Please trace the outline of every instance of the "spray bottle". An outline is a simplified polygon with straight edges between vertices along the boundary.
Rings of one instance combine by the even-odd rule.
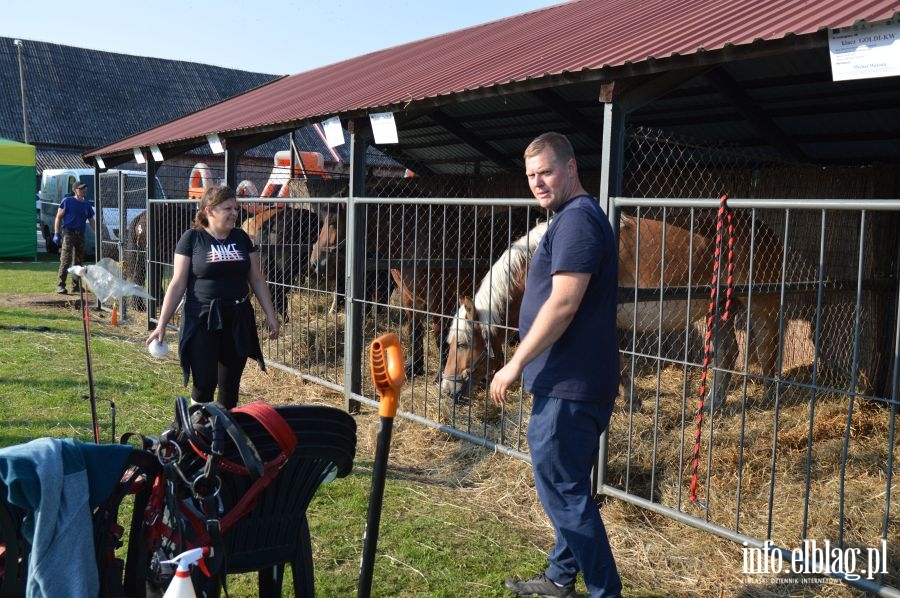
[[[190,566],[202,561],[203,557],[208,556],[210,551],[210,547],[199,547],[184,552],[167,561],[162,561],[161,564],[177,564],[177,569],[174,576],[164,594],[162,598],[196,598],[196,594],[190,576]]]

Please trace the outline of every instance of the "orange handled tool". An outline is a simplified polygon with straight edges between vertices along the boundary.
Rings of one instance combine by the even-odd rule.
[[[371,590],[375,555],[378,537],[393,420],[397,411],[400,391],[406,380],[404,358],[398,337],[394,334],[385,334],[376,339],[371,345],[370,362],[373,383],[380,397],[379,412],[381,420],[377,439],[365,532],[357,597],[362,598],[369,598]]]
[[[394,418],[398,407],[399,393],[406,380],[404,357],[398,337],[394,334],[386,334],[381,336],[372,343],[371,348],[370,362],[372,379],[380,398],[379,416]]]

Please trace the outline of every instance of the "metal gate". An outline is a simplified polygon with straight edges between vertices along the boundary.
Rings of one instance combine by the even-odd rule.
[[[95,209],[97,246],[96,251],[97,259],[110,258],[119,264],[122,271],[128,275],[127,260],[136,258],[132,253],[137,249],[131,237],[135,234],[132,228],[136,221],[145,211],[147,198],[146,175],[114,170],[100,174]],[[128,305],[122,305],[120,311],[123,318],[127,316]]]

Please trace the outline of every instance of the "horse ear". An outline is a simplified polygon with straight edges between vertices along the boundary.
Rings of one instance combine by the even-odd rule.
[[[392,278],[397,285],[397,286],[402,288],[405,286],[402,277],[400,270],[395,268],[389,268],[389,272]]]
[[[465,296],[460,296],[459,300],[460,302],[460,306],[465,310],[467,319],[473,319],[475,314],[474,304],[471,297]]]

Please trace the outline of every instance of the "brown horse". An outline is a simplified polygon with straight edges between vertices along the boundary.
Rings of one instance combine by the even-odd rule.
[[[546,225],[537,227],[511,247],[484,278],[474,300],[462,299],[446,338],[447,358],[442,375],[442,391],[457,398],[467,389],[471,395],[472,380],[486,380],[502,365],[503,353],[498,327],[518,327],[519,310],[525,279],[525,265],[546,229]],[[662,221],[622,215],[619,242],[619,287],[627,295],[637,289],[684,290],[708,285],[710,272],[706,267],[713,261],[714,231],[705,226],[704,234]],[[702,319],[708,307],[707,295],[698,290],[693,296],[689,306],[686,298],[665,298],[662,312],[658,299],[639,298],[637,302],[620,301],[617,311],[617,327],[621,330],[633,330],[645,333],[684,331],[686,324]],[[754,291],[750,316],[752,341],[748,349],[766,375],[774,373],[777,342],[779,296],[775,293]],[[748,250],[737,252],[733,272],[735,285],[778,283],[781,270],[781,245],[770,230],[758,225],[755,232],[755,253],[753,259],[753,281],[749,280],[751,262]],[[733,317],[734,335],[722,334],[718,346],[724,367],[730,368],[737,356],[738,318]],[[728,389],[728,374],[723,374],[716,385],[714,404],[722,401]],[[749,222],[743,218],[736,218],[735,236],[745,239],[749,236]],[[630,396],[630,375],[623,373],[626,397]]]
[[[461,296],[459,309],[449,325],[446,340],[446,361],[441,377],[441,390],[457,401],[463,396],[471,397],[471,386],[476,378],[486,382],[487,377],[503,365],[504,353],[503,349],[504,339],[501,329],[511,327],[516,328],[530,259],[547,229],[548,223],[543,221],[513,243],[499,258],[482,280],[474,297]]]
[[[309,269],[309,258],[311,245],[319,230],[318,218],[312,211],[298,207],[288,206],[286,207],[267,207],[256,213],[241,224],[241,228],[247,233],[258,248],[260,266],[268,282],[273,304],[283,321],[289,321],[289,293],[306,275]]]
[[[455,305],[460,295],[471,295],[476,283],[488,269],[489,264],[481,264],[477,256],[492,254],[490,246],[479,242],[477,237],[466,233],[474,224],[468,213],[459,208],[440,208],[420,219],[419,214],[410,225],[412,243],[401,248],[398,267],[389,267],[390,275],[400,291],[400,302],[405,311],[410,336],[409,373],[414,375],[425,373],[426,340],[426,328],[430,329],[441,352],[439,367],[443,367],[447,357],[445,347],[441,342],[447,330],[447,319],[440,317],[432,318],[426,315],[445,313]]]
[[[311,247],[308,264],[311,274],[325,281],[335,294],[330,309],[331,314],[337,312],[345,304],[345,261],[346,207],[341,204],[326,204],[319,207],[318,212],[319,232]],[[366,267],[364,296],[373,303],[387,303],[393,286],[387,272],[377,267]],[[389,247],[380,247],[377,236],[367,234],[366,257],[373,258],[388,253]],[[380,221],[381,216],[380,212],[390,214],[386,209],[381,211],[374,206],[367,210],[367,218],[371,213],[374,221]],[[394,212],[400,211],[395,208]]]
[[[148,215],[146,211],[134,218],[128,228],[124,253],[124,273],[127,279],[141,286],[145,285],[148,292],[152,295],[157,306],[160,306],[164,292],[162,285],[162,264],[173,264],[175,246],[182,233],[191,227],[195,205],[182,203],[175,204],[163,203],[154,203],[150,205],[153,232],[148,230]],[[134,297],[134,306],[138,309],[144,309],[143,299]],[[145,268],[149,257],[150,265],[149,275]],[[153,239],[153,246],[148,248],[148,239]]]

